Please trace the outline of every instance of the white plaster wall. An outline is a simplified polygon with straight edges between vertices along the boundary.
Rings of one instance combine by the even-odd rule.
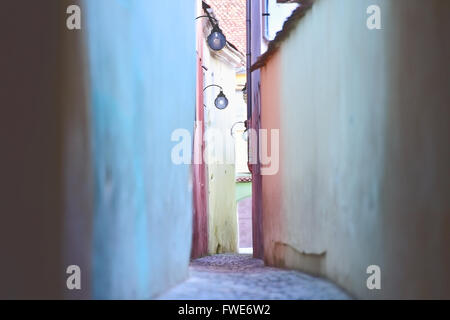
[[[235,162],[234,141],[229,131],[235,120],[236,110],[238,102],[235,92],[236,84],[236,71],[232,66],[209,54],[209,49],[205,43],[203,64],[209,69],[205,72],[205,80],[204,87],[211,84],[216,84],[222,86],[229,101],[228,107],[222,111],[215,107],[214,101],[220,91],[218,87],[207,88],[204,94],[205,114],[206,157],[208,174],[208,220],[209,230],[208,245],[210,254],[237,251],[237,224],[235,194]]]
[[[245,123],[239,123],[235,125],[233,132],[234,132],[235,154],[235,169],[236,175],[243,175],[250,174],[248,167],[248,146],[247,141],[243,137],[245,130]],[[236,107],[236,114],[234,123],[238,122],[243,122],[247,120],[247,105],[244,100],[242,91],[243,90],[239,89],[235,91],[236,99],[236,104],[232,105]]]

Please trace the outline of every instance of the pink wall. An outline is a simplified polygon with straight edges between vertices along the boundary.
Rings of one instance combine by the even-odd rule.
[[[281,200],[282,196],[282,169],[281,167],[276,175],[262,175],[262,216],[264,259],[267,264],[272,265],[278,261],[277,256],[282,257],[282,252],[284,247],[281,243],[272,241],[275,239],[282,239],[283,232]],[[271,150],[271,144],[273,143],[270,138],[270,129],[280,129],[280,141],[281,143],[283,134],[280,121],[281,106],[280,99],[280,69],[281,69],[279,53],[276,53],[271,59],[266,66],[261,69],[261,129],[267,129],[268,141],[268,150]],[[280,142],[280,148],[279,162],[281,163],[282,150]]]
[[[206,174],[205,164],[203,160],[203,156],[205,147],[204,140],[204,124],[203,79],[202,59],[203,55],[202,37],[197,37],[197,77],[196,100],[196,123],[194,128],[195,136],[194,134],[193,164],[192,166],[193,174],[193,239],[191,253],[191,258],[197,258],[206,255],[208,251],[208,232],[207,209]],[[200,22],[197,26],[197,34],[201,34]],[[196,163],[196,159],[201,159],[201,163]]]

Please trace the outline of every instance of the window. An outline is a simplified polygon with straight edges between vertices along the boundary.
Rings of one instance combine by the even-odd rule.
[[[264,38],[269,41],[272,41],[275,37],[278,31],[282,30],[285,21],[299,5],[298,3],[278,3],[277,0],[263,0],[263,30]]]

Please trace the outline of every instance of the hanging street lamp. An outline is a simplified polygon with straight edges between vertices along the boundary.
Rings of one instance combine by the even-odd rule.
[[[213,26],[213,27],[210,34],[207,38],[207,42],[209,47],[213,50],[215,51],[219,51],[223,49],[226,45],[227,42],[226,37],[223,33],[218,24],[218,20],[208,15],[204,15],[206,16],[200,16],[195,19],[204,18],[208,18]]]
[[[215,103],[216,108],[221,110],[225,109],[228,105],[229,102],[227,98],[223,92],[223,88],[222,87],[218,85],[212,84],[213,85],[209,85],[202,90],[204,91],[210,87],[216,87],[220,88],[220,92],[216,98],[214,103]]]
[[[215,51],[219,51],[223,49],[225,47],[226,43],[226,38],[222,31],[217,24],[215,25],[214,25],[212,30],[210,34],[207,39],[208,44],[211,49]]]
[[[245,127],[245,121],[237,121],[239,122],[235,122],[232,126],[230,130],[230,133],[233,138],[235,138],[235,130],[234,130],[237,125],[241,124],[243,125],[245,129],[242,134],[242,139],[244,140],[248,140],[243,136],[246,134],[247,130]]]
[[[226,108],[228,105],[228,100],[223,92],[224,91],[220,91],[220,92],[216,99],[215,100],[215,104],[216,108],[221,109],[221,110]]]
[[[246,104],[247,104],[247,82],[242,90],[243,98],[243,99]]]

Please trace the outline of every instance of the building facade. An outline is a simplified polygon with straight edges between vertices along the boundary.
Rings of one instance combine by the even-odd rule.
[[[450,95],[447,86],[449,43],[446,31],[450,28],[450,3],[441,0],[428,1],[425,10],[422,0],[388,1],[319,0],[302,2],[302,6],[293,13],[266,52],[252,67],[261,74],[261,129],[280,129],[280,172],[274,176],[261,176],[262,202],[262,227],[265,262],[270,265],[293,268],[329,278],[359,298],[437,298],[450,297],[449,252],[450,237],[447,231],[450,225],[449,174],[450,150],[447,141],[450,134],[448,123]],[[375,4],[381,9],[382,29],[367,28],[367,8]],[[379,266],[381,273],[381,290],[369,290],[367,283],[369,266]]]

